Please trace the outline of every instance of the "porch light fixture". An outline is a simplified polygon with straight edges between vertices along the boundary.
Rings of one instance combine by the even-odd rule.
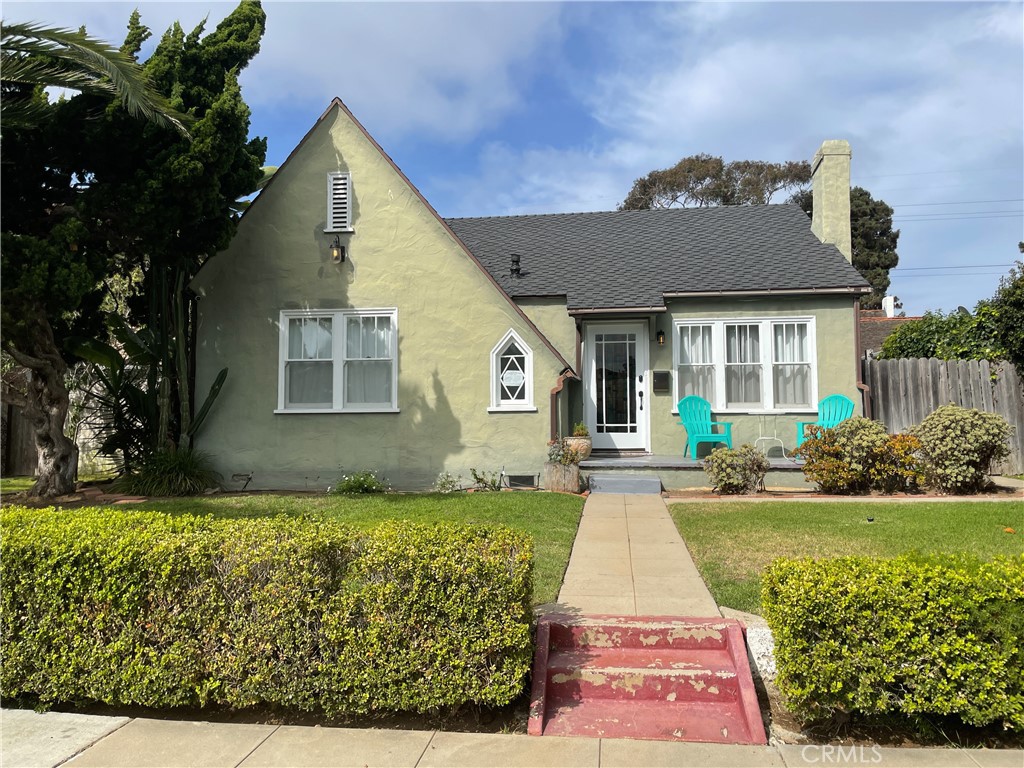
[[[665,333],[663,330],[659,329],[656,334],[657,344],[660,346],[664,346],[665,342]]]
[[[331,259],[333,263],[340,263],[345,261],[346,251],[345,247],[340,243],[339,236],[336,234],[330,246]]]

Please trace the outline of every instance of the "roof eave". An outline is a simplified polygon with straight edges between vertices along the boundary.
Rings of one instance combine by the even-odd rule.
[[[667,299],[685,298],[728,297],[803,295],[863,295],[871,292],[870,286],[844,286],[840,287],[805,288],[797,289],[767,289],[745,290],[722,290],[675,292],[666,292],[662,295]]]
[[[653,313],[663,313],[668,311],[666,306],[630,306],[626,307],[595,307],[571,308],[567,310],[570,316],[594,314]]]

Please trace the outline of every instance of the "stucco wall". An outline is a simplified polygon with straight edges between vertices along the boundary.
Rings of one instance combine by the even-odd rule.
[[[199,447],[210,452],[228,487],[239,486],[251,472],[250,488],[321,488],[334,483],[345,471],[380,469],[397,488],[427,488],[442,469],[469,477],[469,468],[523,474],[540,474],[549,432],[549,394],[562,365],[451,237],[398,173],[346,113],[336,106],[315,128],[244,217],[232,245],[203,268],[193,285],[200,297],[196,387],[201,398],[222,366],[230,368],[225,387],[198,439]],[[386,308],[398,308],[398,413],[277,414],[280,310],[289,309]],[[535,413],[490,413],[490,350],[512,327],[533,350]],[[328,172],[349,171],[352,175],[352,233],[340,235],[349,257],[342,264],[331,263],[325,232]]]
[[[688,299],[669,302],[669,314],[657,320],[657,326],[667,334],[666,344],[661,348],[651,339],[651,370],[673,370],[672,333],[674,321],[699,318],[774,317],[805,316],[814,318],[818,377],[817,383],[818,401],[830,394],[844,394],[856,404],[858,414],[862,412],[862,398],[856,386],[857,362],[855,358],[853,298],[823,296],[819,297],[791,297],[756,299]],[[753,443],[761,433],[762,424],[766,434],[775,433],[784,441],[787,451],[795,447],[797,421],[815,421],[816,412],[776,414],[738,413],[715,413],[717,420],[731,422],[734,448],[745,442]],[[675,400],[673,393],[652,395],[651,426],[653,452],[657,454],[681,454],[685,446],[685,433],[673,411]],[[713,447],[701,445],[701,454]]]

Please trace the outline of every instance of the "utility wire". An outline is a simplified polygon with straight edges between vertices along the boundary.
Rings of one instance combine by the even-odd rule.
[[[946,269],[975,269],[998,268],[1014,266],[1013,262],[1004,264],[991,264],[969,265],[948,265],[928,267],[894,267],[892,271],[900,270],[905,271],[943,270]]]

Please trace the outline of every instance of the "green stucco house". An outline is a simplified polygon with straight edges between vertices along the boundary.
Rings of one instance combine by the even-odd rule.
[[[442,219],[340,100],[334,100],[243,216],[231,246],[207,262],[191,285],[199,297],[196,390],[205,392],[224,366],[230,375],[199,439],[230,488],[324,489],[346,472],[378,469],[399,489],[427,489],[442,470],[469,477],[469,468],[537,478],[546,458],[548,441],[585,420],[598,455],[681,460],[686,439],[674,406],[687,393],[710,400],[716,419],[732,422],[735,445],[774,433],[792,449],[798,421],[813,421],[819,399],[838,392],[861,404],[857,339],[859,299],[870,288],[850,263],[849,144],[826,141],[814,158],[814,220],[790,205]]]

